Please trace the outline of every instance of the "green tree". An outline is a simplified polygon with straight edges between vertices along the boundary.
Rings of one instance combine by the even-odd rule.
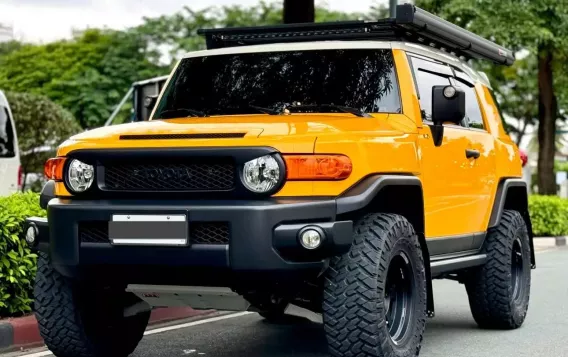
[[[217,7],[212,7],[197,11],[187,6],[177,13],[153,18],[145,18],[144,24],[131,30],[143,36],[146,42],[157,45],[158,44],[167,50],[169,55],[170,65],[185,52],[205,49],[205,43],[203,38],[197,35],[197,30],[203,28],[232,27],[270,25],[281,24],[283,20],[282,0],[277,1],[260,1],[259,5],[251,6],[236,5]],[[363,18],[363,14],[355,13],[346,13],[330,10],[326,7],[315,7],[315,18],[316,22],[348,20]]]
[[[158,53],[156,49],[151,50],[142,36],[132,31],[127,32],[95,29],[76,33],[72,39],[54,42],[44,45],[25,44],[0,56],[0,87],[6,90],[44,95],[71,111],[83,128],[90,128],[102,125],[120,99],[134,81],[164,73],[164,67],[158,66]]]
[[[81,131],[81,128],[71,113],[48,99],[44,96],[30,94],[7,92],[6,95],[12,110],[18,135],[18,139],[21,156],[21,161],[24,174],[33,173],[39,173],[43,172],[43,165],[46,159],[53,156],[56,148],[59,144],[70,136]]]
[[[517,51],[523,49],[528,50],[536,63],[535,70],[529,77],[536,80],[538,90],[534,94],[538,101],[538,138],[539,142],[538,179],[539,192],[543,194],[556,194],[556,187],[554,171],[555,141],[556,122],[560,113],[559,107],[565,107],[566,103],[566,88],[559,85],[566,82],[565,64],[566,50],[568,46],[568,2],[553,0],[502,0],[498,1],[486,0],[417,0],[416,4],[472,31],[503,44]]]

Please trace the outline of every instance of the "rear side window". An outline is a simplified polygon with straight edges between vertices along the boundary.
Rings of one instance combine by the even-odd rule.
[[[466,115],[465,120],[470,128],[481,129],[485,129],[485,128],[481,111],[480,106],[475,88],[473,85],[473,82],[465,73],[455,70],[456,78],[454,78],[453,83],[455,86],[463,90],[466,96]]]
[[[14,132],[13,123],[9,115],[8,111],[6,107],[0,106],[0,158],[8,158],[15,157],[15,147]]]
[[[417,86],[423,120],[430,121],[432,120],[432,90],[433,86],[446,85],[450,85],[451,83],[449,78],[452,74],[449,66],[443,64],[420,59],[415,57],[411,57],[414,74]],[[466,126],[465,121],[462,121],[461,125]]]

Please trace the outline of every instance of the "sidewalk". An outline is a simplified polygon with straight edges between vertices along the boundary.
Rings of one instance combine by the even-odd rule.
[[[533,241],[534,249],[537,253],[539,251],[546,250],[557,247],[566,246],[567,239],[568,237],[564,236],[557,237],[534,237]]]
[[[0,353],[12,351],[20,349],[36,347],[43,345],[43,340],[40,335],[36,319],[34,315],[29,316],[0,320]],[[211,314],[215,312],[214,310],[195,310],[189,307],[174,307],[172,308],[160,308],[153,310],[150,319],[149,326],[199,316]]]

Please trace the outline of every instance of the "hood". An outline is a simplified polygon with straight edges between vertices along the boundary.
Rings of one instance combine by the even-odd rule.
[[[219,146],[266,145],[274,147],[283,152],[312,152],[317,136],[362,132],[372,132],[379,135],[400,135],[400,129],[395,129],[388,121],[388,114],[378,115],[372,118],[361,118],[346,114],[295,114],[281,116],[255,115],[225,116],[201,118],[183,118],[164,120],[155,120],[104,127],[87,131],[72,137],[61,146],[58,154],[62,155],[74,149],[83,148],[157,147],[162,146],[174,147],[187,146]],[[228,138],[217,134],[235,134]],[[175,138],[179,134],[187,136]]]

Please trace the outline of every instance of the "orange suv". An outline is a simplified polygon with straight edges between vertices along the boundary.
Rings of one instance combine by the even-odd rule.
[[[411,356],[419,353],[427,316],[434,316],[433,278],[448,278],[465,284],[474,318],[482,328],[515,329],[523,323],[529,304],[530,272],[535,265],[526,185],[522,178],[520,152],[503,129],[503,122],[486,76],[466,64],[471,57],[509,66],[514,60],[512,52],[411,5],[399,5],[396,18],[370,22],[347,22],[204,30],[208,49],[187,54],[175,67],[158,99],[150,121],[100,128],[74,136],[60,146],[56,157],[45,163],[48,179],[40,200],[47,209],[48,219],[29,218],[26,240],[40,252],[35,288],[35,311],[47,346],[58,357],[128,356],[141,340],[152,307],[187,305],[197,309],[251,310],[270,320],[279,320],[291,304],[321,313],[332,356]]]

